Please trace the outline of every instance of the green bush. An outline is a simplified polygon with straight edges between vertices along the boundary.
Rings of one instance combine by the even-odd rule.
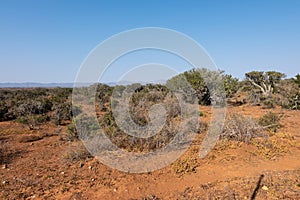
[[[75,124],[74,125],[74,120],[69,124],[67,126],[67,131],[66,129],[67,136],[67,140],[72,141],[76,140],[78,139],[78,135]]]
[[[204,68],[200,69],[194,69],[187,71],[172,78],[167,81],[167,86],[173,90],[182,90],[188,93],[191,92],[191,96],[196,95],[198,99],[198,103],[202,105],[210,105],[213,99],[217,105],[224,105],[225,97],[231,97],[237,92],[238,88],[238,79],[234,78],[230,75],[224,74],[224,71],[215,71]],[[189,85],[192,87],[193,91],[189,89]]]
[[[272,131],[276,132],[282,125],[280,123],[280,119],[283,117],[281,116],[280,115],[273,112],[268,112],[268,113],[264,115],[260,118],[259,119],[259,124],[264,128],[266,128]]]

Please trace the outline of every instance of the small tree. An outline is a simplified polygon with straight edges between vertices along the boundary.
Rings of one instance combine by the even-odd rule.
[[[294,81],[298,86],[299,88],[300,86],[300,74],[297,74],[294,79]]]
[[[225,97],[230,97],[236,92],[237,88],[238,79],[233,78],[231,75],[224,75],[224,71],[216,70],[211,70],[204,68],[195,68],[190,70],[176,76],[172,78],[167,81],[167,87],[172,89],[176,88],[181,89],[186,92],[189,91],[194,92],[198,99],[199,104],[206,105],[210,105],[213,101],[218,102],[219,105],[224,103]],[[188,88],[192,87],[193,91]]]
[[[268,97],[271,96],[276,89],[277,84],[279,83],[281,79],[285,77],[285,74],[279,72],[273,71],[269,71],[265,72],[261,71],[253,71],[245,74],[246,78],[246,80],[250,82],[251,84],[252,85],[260,90],[264,97]]]
[[[228,74],[224,74],[226,75],[223,75],[224,88],[227,99],[228,97],[232,97],[237,91],[239,86],[239,82],[237,78],[232,77],[232,75]]]

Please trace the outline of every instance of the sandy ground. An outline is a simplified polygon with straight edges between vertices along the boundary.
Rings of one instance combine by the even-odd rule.
[[[260,151],[259,146],[237,142],[219,142],[211,152],[202,160],[198,156],[199,145],[203,139],[203,135],[197,135],[193,144],[181,159],[194,159],[197,165],[194,172],[178,174],[174,170],[174,166],[172,165],[151,173],[135,174],[124,173],[108,167],[93,158],[71,162],[65,159],[65,153],[73,146],[71,142],[60,140],[59,128],[51,124],[44,125],[38,130],[29,130],[26,126],[13,122],[0,122],[0,147],[5,150],[2,154],[2,163],[0,171],[0,199],[109,199],[216,199],[249,199],[253,198],[258,199],[300,199],[300,150],[299,146],[300,136],[299,130],[300,122],[300,111],[290,111],[277,108],[274,112],[283,114],[282,123],[283,127],[272,137],[278,142],[279,147],[266,158],[266,152]],[[245,105],[237,107],[228,108],[227,113],[239,113],[257,118],[270,110]],[[203,120],[208,120],[211,112],[209,107],[200,107],[206,115]],[[61,133],[65,134],[66,127],[62,127]]]

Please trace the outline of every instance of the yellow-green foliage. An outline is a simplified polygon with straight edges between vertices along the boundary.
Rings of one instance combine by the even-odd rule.
[[[176,161],[172,164],[172,167],[175,173],[178,174],[182,175],[188,173],[196,172],[196,169],[199,165],[196,159],[194,158],[187,158],[183,159],[180,159]]]
[[[252,144],[256,146],[257,149],[253,154],[269,160],[276,159],[276,157],[281,156],[284,154],[289,152],[292,147],[296,147],[298,145],[297,144],[294,137],[289,134],[283,133],[279,133],[275,135],[274,135],[268,139],[253,139]]]

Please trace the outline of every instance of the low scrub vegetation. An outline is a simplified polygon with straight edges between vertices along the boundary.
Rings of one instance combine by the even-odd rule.
[[[273,112],[268,112],[268,113],[264,115],[261,118],[260,117],[258,121],[260,125],[264,128],[266,128],[275,132],[282,126],[280,123],[281,117],[282,119],[282,115],[277,114]]]
[[[181,159],[180,159],[174,162],[172,165],[173,170],[176,174],[183,175],[187,173],[194,173],[196,172],[196,168],[200,165],[199,164],[195,158],[193,158],[187,157],[189,158]]]
[[[268,113],[264,115],[258,119],[255,119],[251,117],[238,114],[235,113],[228,116],[225,122],[224,128],[222,133],[220,137],[223,139],[233,140],[242,142],[247,143],[249,143],[255,138],[261,137],[266,138],[268,135],[266,131],[270,131],[275,132],[281,127],[280,121],[282,117],[283,116],[272,112],[268,112]]]
[[[263,135],[262,127],[259,124],[254,118],[237,114],[232,114],[226,119],[223,131],[221,135],[221,139],[226,139],[244,142],[248,143],[254,138],[259,137]]]
[[[127,93],[131,91],[132,95],[129,101],[129,114],[123,117],[129,117],[128,120],[132,120],[136,125],[142,128],[150,124],[151,118],[149,114],[152,106],[159,103],[163,104],[166,111],[166,120],[161,130],[153,136],[146,138],[140,138],[129,135],[123,131],[117,123],[115,117],[121,117],[122,113],[118,112],[114,113],[111,106],[117,106],[121,109],[125,107],[124,102],[121,98],[122,92],[126,89],[122,86],[118,86],[116,91],[114,91],[112,100],[110,105],[110,98],[101,99],[96,104],[99,110],[104,113],[100,116],[99,121],[101,127],[113,143],[119,147],[130,151],[145,152],[155,149],[164,147],[178,132],[178,121],[180,121],[181,108],[176,97],[169,94],[169,89],[162,85],[152,85],[150,84],[146,85],[134,84],[126,88]],[[122,121],[128,123],[127,118]]]

